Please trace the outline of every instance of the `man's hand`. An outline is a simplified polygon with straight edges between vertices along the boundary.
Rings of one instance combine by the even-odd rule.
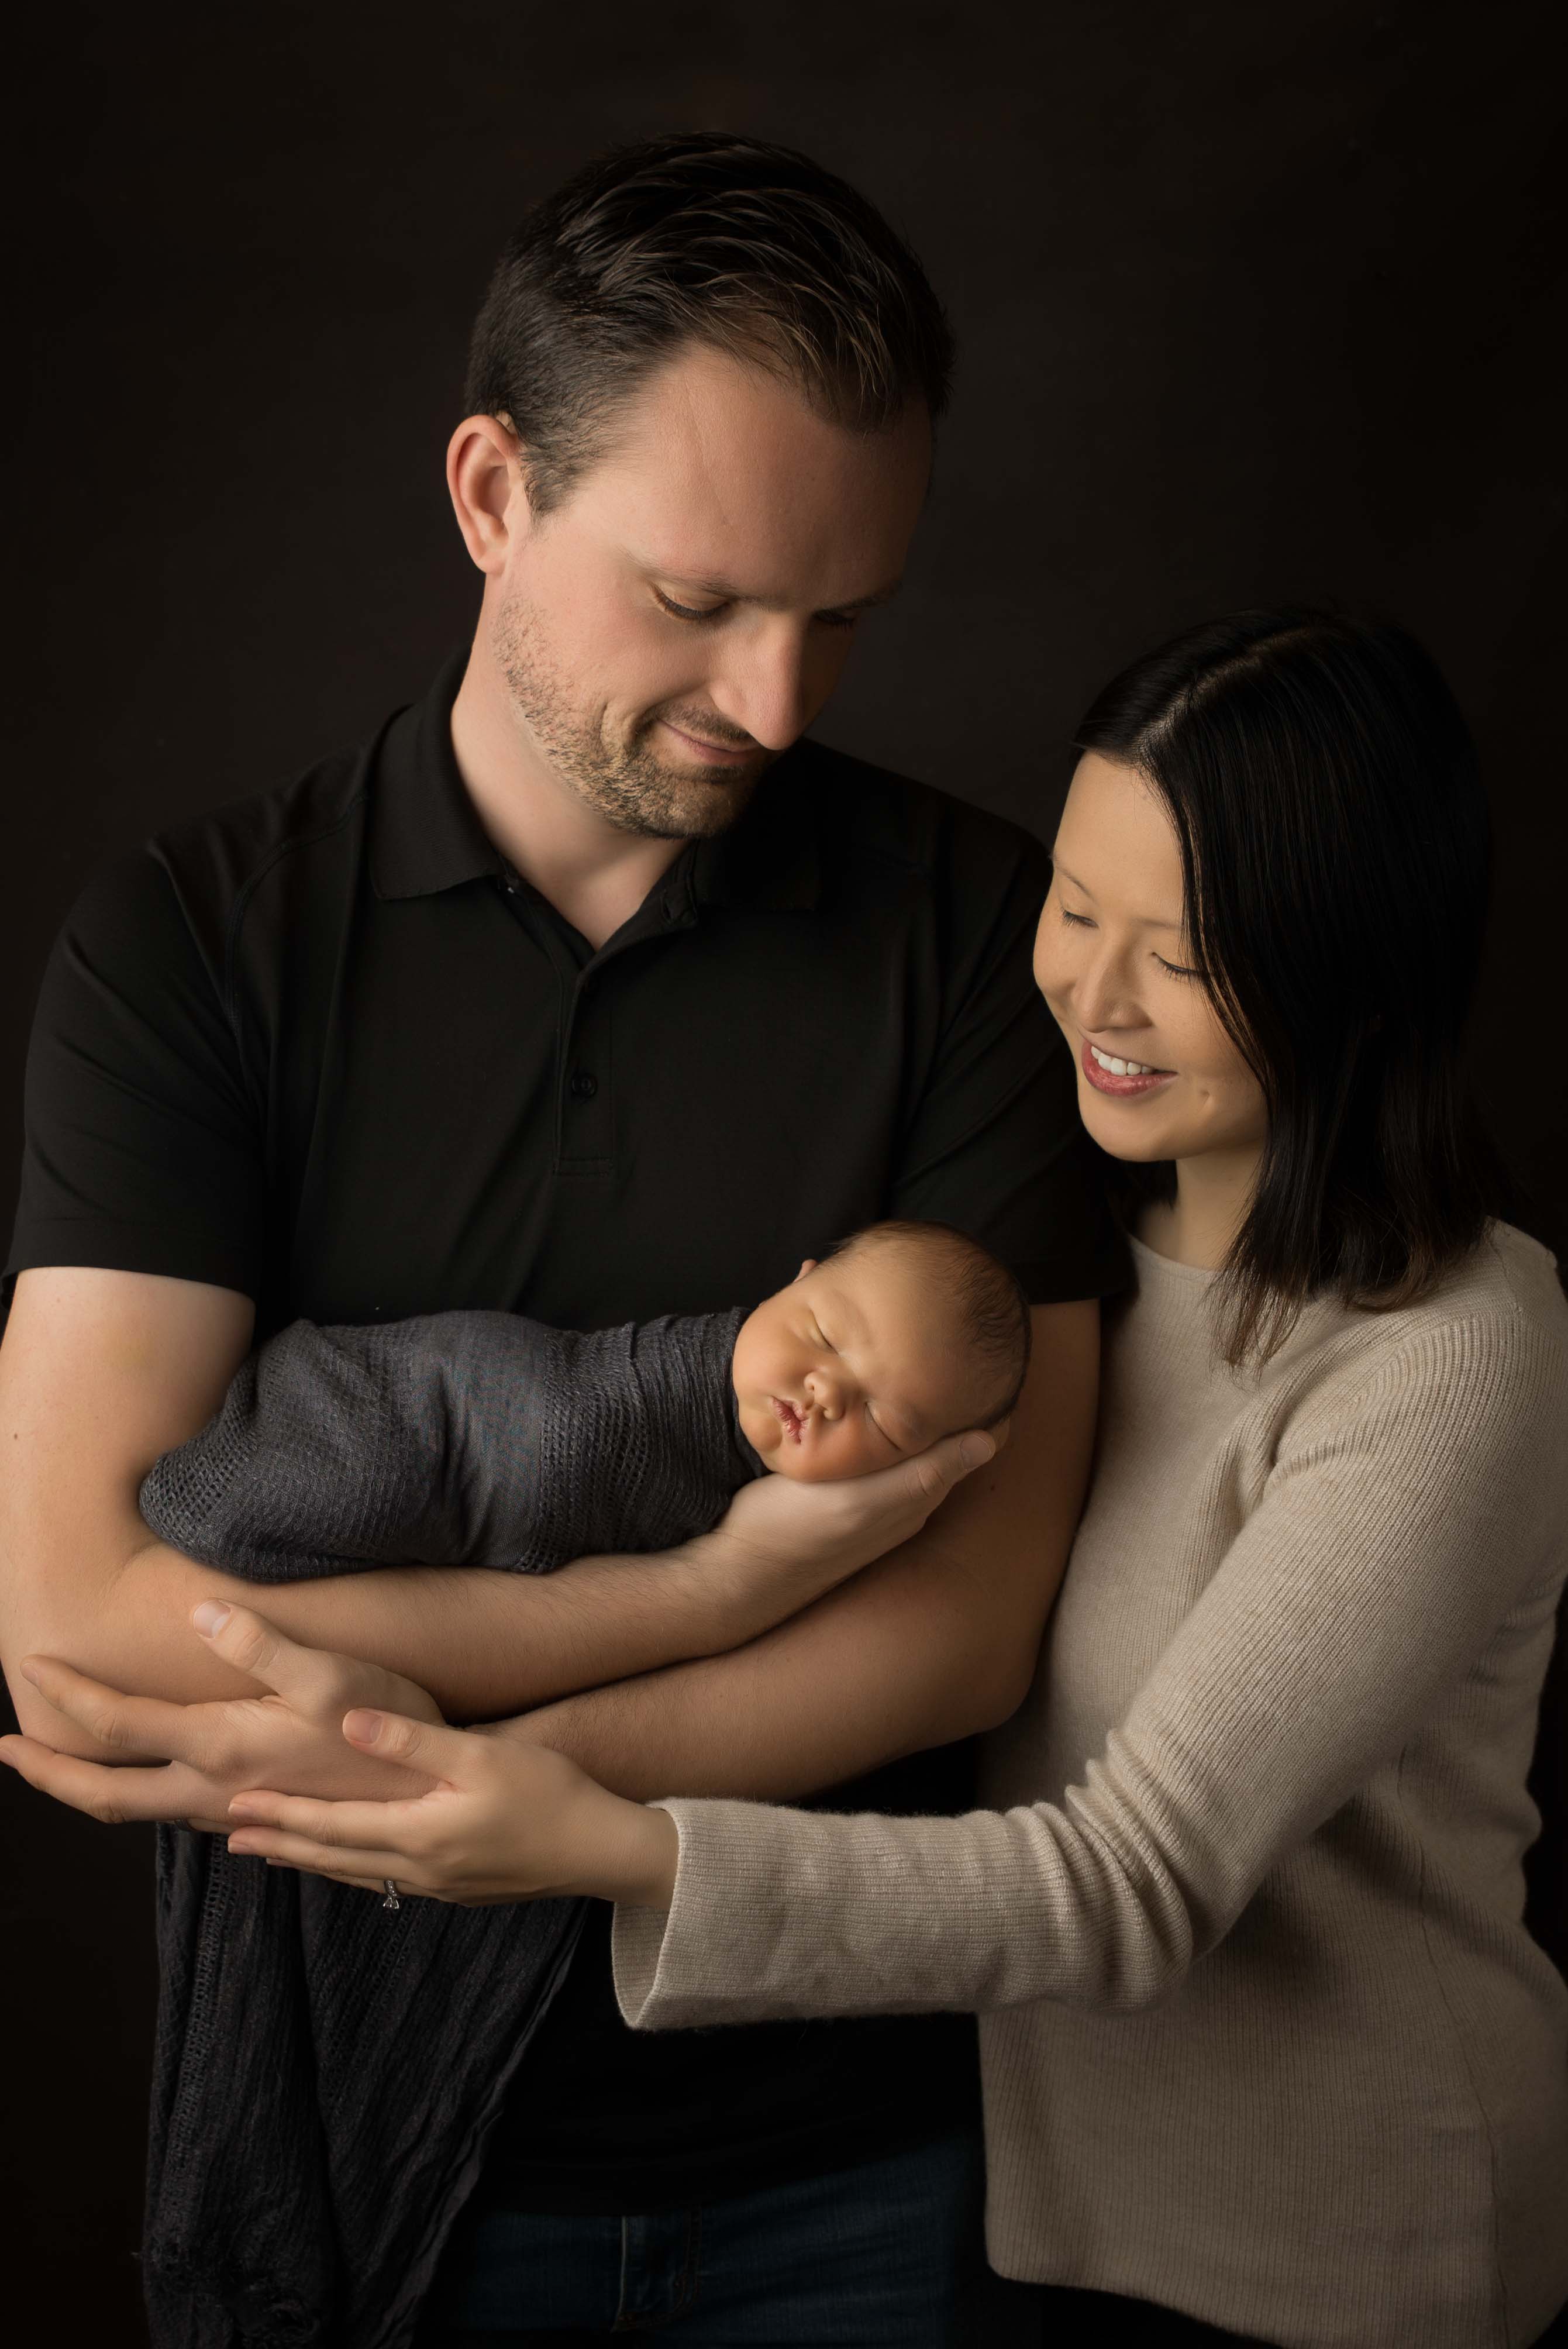
[[[160,1820],[225,1833],[233,1822],[226,1816],[231,1796],[251,1787],[330,1798],[387,1799],[422,1795],[433,1783],[427,1775],[350,1746],[342,1734],[343,1715],[353,1707],[377,1707],[433,1723],[443,1718],[430,1696],[409,1678],[355,1658],[297,1644],[248,1609],[207,1602],[191,1618],[211,1648],[271,1693],[188,1704],[122,1693],[49,1656],[28,1656],[19,1669],[62,1716],[125,1754],[125,1764],[106,1765],[58,1752],[32,1735],[0,1737],[0,1758],[41,1791],[106,1823]]]
[[[863,1476],[809,1485],[768,1474],[738,1490],[719,1526],[686,1547],[706,1587],[723,1609],[733,1645],[748,1640],[799,1612],[867,1565],[914,1537],[965,1477],[995,1456],[998,1435],[972,1431],[943,1439],[920,1454]]]

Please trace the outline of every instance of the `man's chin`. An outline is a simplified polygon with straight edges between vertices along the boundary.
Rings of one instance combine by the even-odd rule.
[[[682,756],[677,744],[672,750],[660,750],[656,761],[660,772],[684,786],[719,794],[752,789],[773,761],[776,754],[759,751],[744,760],[717,763],[701,759],[699,755]]]
[[[623,822],[629,827],[666,838],[696,839],[717,836],[730,828],[748,806],[772,760],[764,760],[716,775],[709,768],[678,766],[662,759],[657,763],[661,789],[639,791],[634,801],[629,793],[621,802]]]

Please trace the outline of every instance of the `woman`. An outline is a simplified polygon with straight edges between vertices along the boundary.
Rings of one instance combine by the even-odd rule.
[[[1485,814],[1463,721],[1429,659],[1398,629],[1289,612],[1216,622],[1140,662],[1104,692],[1085,721],[1037,947],[1037,980],[1078,1061],[1085,1123],[1129,1174],[1138,1288],[1109,1323],[1097,1475],[1031,1701],[992,1746],[985,1810],[957,1820],[852,1818],[717,1801],[627,1804],[545,1751],[384,1715],[349,1714],[356,1741],[441,1775],[436,1794],[399,1806],[242,1797],[232,1847],[370,1886],[472,1901],[573,1889],[613,1899],[622,2010],[643,2029],[786,2016],[972,2007],[982,2014],[993,2264],[1040,2286],[1049,2338],[1090,2338],[1144,2302],[1142,2338],[1194,2337],[1193,2323],[1262,2343],[1463,2349],[1534,2341],[1568,2292],[1568,1990],[1523,1930],[1521,1858],[1538,1826],[1524,1784],[1568,1547],[1568,1314],[1546,1251],[1493,1222],[1461,1114],[1457,1050],[1480,948]]]

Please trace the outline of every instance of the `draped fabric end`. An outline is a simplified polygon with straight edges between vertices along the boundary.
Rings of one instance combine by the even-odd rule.
[[[407,1898],[394,1917],[361,1890],[230,1854],[221,1837],[160,1827],[158,1890],[160,1976],[145,2236],[145,2287],[155,2349],[405,2349],[447,2232],[473,2182],[508,2085],[569,1963],[583,1919],[580,1901],[474,1908]],[[159,1531],[231,1571],[272,1582],[418,1557],[545,1571],[578,1554],[663,1547],[703,1530],[758,1464],[735,1431],[728,1369],[740,1310],[578,1335],[499,1313],[457,1313],[366,1330],[294,1324],[245,1366],[211,1427],[159,1464],[148,1482],[148,1515]]]

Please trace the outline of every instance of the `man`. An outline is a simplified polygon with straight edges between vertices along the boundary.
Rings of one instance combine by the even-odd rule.
[[[824,1598],[789,1564],[824,1547],[823,1492],[788,1495],[758,1590],[647,1560],[583,1561],[549,1580],[407,1568],[268,1591],[265,1611],[291,1639],[407,1675],[458,1721],[515,1715],[624,1793],[831,1794],[860,1807],[954,1809],[966,1799],[961,1741],[1007,1716],[1025,1693],[1082,1493],[1093,1414],[1099,1296],[1121,1267],[1078,1134],[1072,1078],[1028,975],[1045,859],[1015,828],[799,739],[827,701],[862,617],[894,592],[925,492],[952,350],[919,264],[861,197],[789,151],[704,134],[610,155],[534,211],[500,263],[475,332],[466,417],[448,454],[453,508],[485,587],[474,646],[363,751],[170,835],[95,883],[70,918],[46,981],[29,1067],[28,1148],[1,1373],[5,1661],[24,1731],[61,1754],[34,1782],[98,1814],[218,1823],[242,1785],[391,1791],[338,1737],[332,1707],[255,1709],[257,1684],[191,1630],[195,1603],[254,1594],[151,1543],[134,1506],[146,1465],[206,1419],[249,1343],[294,1318],[365,1321],[473,1304],[583,1328],[753,1300],[834,1237],[888,1214],[949,1219],[1012,1261],[1036,1300],[1035,1367],[1008,1444],[911,1539]],[[257,2337],[405,2342],[443,2244],[442,2303],[504,2242],[508,2330],[681,2322],[721,2266],[780,2341],[941,2338],[960,2233],[974,2208],[973,2026],[958,2018],[638,2040],[619,2023],[601,1918],[500,2093],[424,2129],[430,2187],[418,2233],[359,2259],[397,2271],[379,2302],[319,2244],[284,2292],[231,2212],[232,2256],[153,2237],[147,2254],[158,2336],[205,2344]],[[180,2135],[189,2101],[226,2059],[192,2037],[202,1970],[241,1963],[222,1922],[242,1859],[174,1823],[162,1829],[166,2045],[186,2034],[155,2103],[151,2191],[220,2152]],[[132,1718],[104,1697],[95,1737],[47,1703],[16,1667],[36,1653],[191,1710],[150,1758],[180,1755],[167,1795],[116,1801]],[[363,1896],[325,1889],[362,1934]]]

